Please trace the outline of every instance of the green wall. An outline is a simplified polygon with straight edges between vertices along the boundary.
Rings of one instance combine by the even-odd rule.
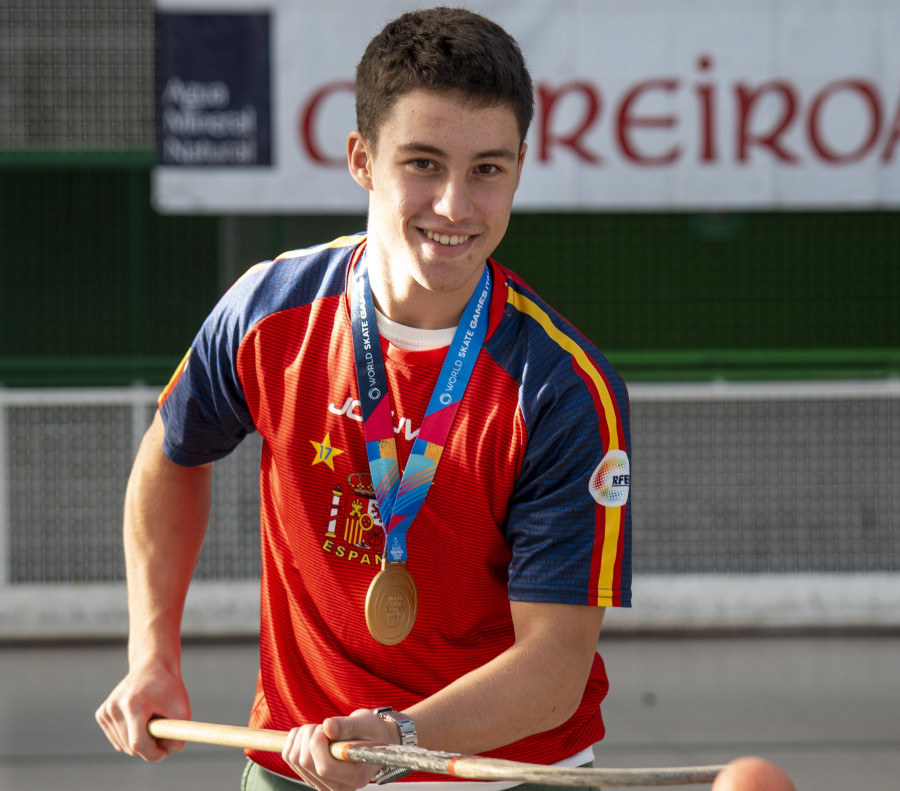
[[[150,156],[133,156],[86,162],[30,157],[16,167],[0,159],[0,383],[7,385],[92,385],[166,381],[175,362],[180,358],[216,296],[217,219],[212,217],[171,217],[158,215],[148,207]]]
[[[889,212],[844,212],[838,213],[756,212],[752,213],[527,215],[515,217],[497,256],[521,274],[634,379],[671,378],[821,376],[880,376],[900,372],[900,214]]]
[[[631,381],[670,379],[879,376],[900,374],[900,212],[755,212],[710,214],[516,214],[497,255],[591,338]],[[135,381],[164,383],[228,279],[257,259],[362,228],[360,216],[238,218],[161,216],[149,208],[151,153],[125,153],[116,155],[0,154],[0,384],[5,386],[126,384]]]

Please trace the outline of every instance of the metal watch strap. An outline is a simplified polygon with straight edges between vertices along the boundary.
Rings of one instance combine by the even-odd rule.
[[[396,711],[391,707],[373,708],[373,713],[377,714],[385,720],[389,719],[397,725],[402,746],[417,746],[417,732],[413,720],[406,715]],[[410,774],[413,770],[407,768],[383,766],[372,779],[376,784],[386,784]]]

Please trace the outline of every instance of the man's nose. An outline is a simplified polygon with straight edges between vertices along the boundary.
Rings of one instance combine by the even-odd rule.
[[[457,222],[467,219],[472,215],[474,207],[471,192],[471,186],[465,176],[449,176],[442,182],[440,191],[434,204],[435,212],[453,222]]]

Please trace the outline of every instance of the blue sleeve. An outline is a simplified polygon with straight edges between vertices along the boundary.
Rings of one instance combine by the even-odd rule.
[[[623,381],[596,348],[533,294],[517,288],[511,290],[510,304],[518,313],[512,330],[494,344],[502,365],[519,385],[519,406],[527,431],[520,472],[509,506],[504,530],[512,553],[509,569],[509,596],[511,600],[621,606],[630,605],[631,557],[631,521],[628,489],[616,492],[617,502],[597,485],[612,461],[627,469],[617,478],[630,488],[630,439],[628,395]]]
[[[178,464],[193,466],[215,461],[229,454],[255,426],[237,372],[237,353],[252,320],[252,304],[259,273],[251,270],[226,293],[204,322],[194,340],[183,368],[160,398],[160,411],[166,428],[164,446],[167,457]]]
[[[597,505],[589,490],[590,477],[604,454],[594,406],[588,393],[574,384],[559,390],[557,382],[543,387],[538,397],[526,408],[527,444],[522,468],[507,518],[507,537],[512,553],[509,575],[509,597],[513,600],[584,604],[587,600],[592,567],[594,561]]]

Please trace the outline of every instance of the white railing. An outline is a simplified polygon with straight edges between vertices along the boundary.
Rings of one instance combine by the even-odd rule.
[[[900,617],[900,380],[857,382],[651,384],[631,386],[636,479],[634,609],[610,614],[606,628],[619,631],[690,629],[897,628]],[[158,388],[132,387],[111,389],[24,390],[0,389],[0,639],[96,638],[122,636],[128,627],[119,561],[85,567],[76,550],[67,550],[76,560],[65,564],[56,545],[72,545],[88,553],[100,530],[106,551],[119,542],[120,485],[128,473],[116,459],[131,459],[151,418]],[[190,593],[184,631],[195,636],[250,634],[258,628],[258,595],[252,565],[234,563],[259,547],[253,520],[257,460],[250,454],[217,464],[214,514],[209,541],[218,542]],[[819,541],[805,535],[818,524],[764,525],[758,532],[776,536],[772,556],[741,557],[743,536],[779,514],[778,498],[786,496],[778,479],[763,487],[766,472],[779,462],[782,472],[792,466],[778,454],[800,461],[805,471],[797,490],[809,507],[820,507],[832,523]],[[75,491],[81,522],[67,523],[56,489],[78,490],[82,478],[60,481],[68,467],[97,463],[109,468],[118,483],[95,485],[99,494]],[[859,466],[862,453],[876,480],[858,501],[867,503],[873,523],[858,522],[855,537],[838,513],[862,478],[841,482]],[[110,451],[102,442],[91,452],[111,457],[86,459],[73,451],[97,431],[124,443]],[[744,404],[773,414],[753,417],[754,442],[742,448],[737,443]],[[671,493],[692,486],[690,471],[700,463],[691,454],[715,456],[704,460],[702,488],[676,501]],[[678,443],[656,436],[672,428],[695,444],[673,463],[667,456]],[[81,409],[96,423],[71,428],[78,436],[63,443],[56,435]],[[778,544],[796,527],[799,536],[787,562]],[[790,423],[801,447],[781,445],[780,431]],[[96,498],[105,499],[102,524],[95,525],[91,510]],[[742,489],[716,475],[735,477],[735,471],[750,478]],[[722,570],[746,559],[752,572]],[[56,447],[73,457],[52,465]],[[716,506],[710,506],[708,492],[720,489]],[[795,420],[796,404],[803,404],[803,421]],[[798,521],[817,522],[797,509]],[[696,439],[709,430],[709,446]],[[53,416],[44,427],[40,409]],[[809,458],[803,456],[806,442],[812,443]],[[40,574],[43,561],[49,568],[45,579]],[[757,486],[757,497],[746,497]]]

